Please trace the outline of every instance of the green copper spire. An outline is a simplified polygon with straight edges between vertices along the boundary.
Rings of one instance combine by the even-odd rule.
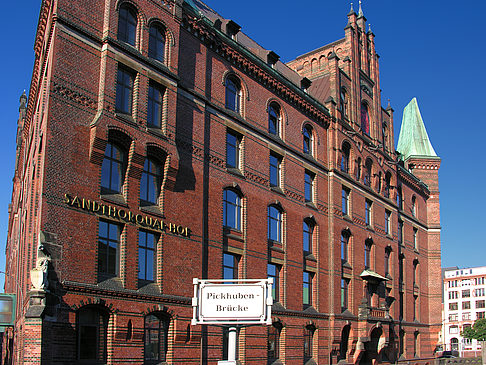
[[[404,109],[403,114],[401,128],[397,146],[397,150],[401,155],[401,157],[404,161],[410,157],[437,157],[437,154],[431,144],[424,124],[421,115],[416,98],[414,97]]]

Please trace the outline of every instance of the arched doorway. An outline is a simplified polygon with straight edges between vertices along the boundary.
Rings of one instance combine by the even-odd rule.
[[[347,359],[348,346],[351,327],[350,325],[347,325],[343,327],[341,335],[340,347],[338,357],[337,359],[338,361]]]
[[[378,357],[378,347],[380,338],[383,333],[382,327],[375,327],[372,331],[370,335],[370,340],[365,345],[365,350],[363,353],[359,362],[360,365],[372,365],[372,361]]]

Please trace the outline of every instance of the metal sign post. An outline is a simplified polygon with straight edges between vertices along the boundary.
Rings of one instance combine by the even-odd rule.
[[[223,280],[219,279],[211,280],[202,280],[195,278],[193,279],[194,291],[194,296],[192,300],[193,314],[192,325],[202,324],[211,325],[222,325],[229,326],[228,347],[228,361],[219,361],[217,365],[232,365],[236,364],[236,347],[237,327],[252,325],[271,325],[271,307],[273,303],[272,292],[273,279],[241,279]]]

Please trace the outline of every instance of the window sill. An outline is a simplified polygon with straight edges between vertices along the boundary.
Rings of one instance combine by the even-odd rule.
[[[239,177],[244,178],[244,175],[240,169],[231,167],[227,167],[227,172],[228,172],[234,175]]]
[[[137,126],[137,124],[134,119],[132,115],[130,114],[123,113],[119,112],[115,112],[115,116],[119,119],[123,120],[123,121],[128,123],[134,126]]]
[[[386,239],[387,238],[391,240],[393,240],[393,236],[389,233],[387,233],[386,235]]]
[[[352,219],[351,216],[350,216],[347,214],[343,214],[343,216],[342,216],[344,220],[345,220],[352,223]]]
[[[157,295],[161,294],[160,288],[159,285],[152,281],[138,279],[138,290],[140,293],[152,295]]]
[[[368,224],[366,227],[366,229],[372,232],[375,232],[374,228],[370,225]]]
[[[161,138],[166,139],[167,139],[167,137],[160,128],[155,127],[151,127],[147,126],[146,129],[147,132]]]
[[[317,260],[314,255],[310,252],[304,252],[304,259],[310,261],[317,262]]]
[[[305,205],[308,207],[312,209],[317,211],[318,210],[314,203],[311,201],[307,201],[306,200]]]
[[[160,207],[154,204],[152,204],[144,202],[140,202],[140,210],[151,214],[156,215],[162,218],[165,218],[160,209]]]
[[[352,268],[351,264],[347,261],[342,261],[342,268],[344,268],[352,270]]]
[[[224,235],[226,237],[236,241],[244,242],[244,238],[242,236],[241,232],[235,231],[225,228]]]
[[[271,186],[270,188],[272,191],[284,196],[285,196],[285,193],[284,192],[280,187],[276,186]]]
[[[278,252],[284,253],[285,251],[283,250],[282,243],[280,242],[269,239],[268,240],[268,247],[272,250]]]
[[[100,194],[101,199],[107,201],[120,205],[127,207],[128,207],[128,205],[123,195],[119,193],[110,193],[106,191],[102,191],[105,189],[102,189],[101,196]]]

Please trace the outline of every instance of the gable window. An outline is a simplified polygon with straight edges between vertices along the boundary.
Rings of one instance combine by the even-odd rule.
[[[280,122],[281,118],[281,111],[279,105],[275,103],[271,103],[268,108],[268,129],[269,133],[275,135],[279,135]]]
[[[160,129],[162,126],[162,121],[163,101],[165,90],[165,88],[151,81],[149,84],[148,98],[147,121],[147,126]]]
[[[306,154],[312,154],[313,152],[312,145],[313,141],[313,137],[312,135],[313,133],[312,128],[310,125],[306,125],[303,129],[302,134],[303,132],[303,152]]]
[[[115,144],[108,142],[106,146],[104,158],[102,163],[101,176],[101,183],[102,193],[121,193],[122,189],[126,166],[126,155],[124,150]]]
[[[165,361],[168,348],[168,333],[170,321],[169,317],[153,314],[148,314],[144,320],[144,356],[145,364],[157,364],[161,361]]]
[[[365,102],[361,103],[361,128],[363,132],[367,135],[370,135],[370,122],[368,106]]]
[[[122,4],[119,11],[118,30],[117,39],[130,45],[135,46],[136,37],[137,21],[136,13],[134,12],[128,4]]]
[[[281,174],[281,157],[280,157],[273,153],[270,153],[270,157],[269,161],[270,167],[270,186],[273,187],[278,187],[280,186]]]
[[[225,108],[238,113],[240,112],[241,94],[241,85],[239,80],[234,76],[230,76],[226,78],[225,85]]]
[[[282,243],[282,213],[278,207],[272,205],[268,207],[268,240]]]
[[[159,162],[152,158],[146,158],[140,182],[140,200],[144,202],[149,204],[156,205],[159,197],[162,179],[162,170],[161,166]]]
[[[139,239],[138,246],[139,244],[138,271],[138,279],[142,281],[151,282],[155,281],[156,263],[156,247],[158,239],[156,235],[152,233],[144,231],[139,231]]]
[[[164,63],[165,50],[165,46],[166,42],[165,33],[164,29],[158,24],[150,25],[149,34],[149,42],[148,55],[149,57]]]
[[[134,75],[132,72],[125,69],[119,66],[117,76],[116,93],[116,97],[115,106],[116,112],[124,114],[131,115],[132,113],[132,103],[133,95]]]
[[[240,169],[240,149],[241,137],[235,132],[229,130],[227,131],[226,146],[226,167],[231,168]]]
[[[241,198],[239,194],[235,190],[231,189],[225,189],[223,195],[223,210],[224,226],[237,230],[241,230],[241,213],[242,209]]]
[[[98,251],[98,272],[102,278],[107,277],[112,277],[118,275],[118,256],[121,231],[121,226],[110,222],[100,221],[99,224]]]
[[[92,306],[87,306],[79,309],[76,314],[77,336],[77,347],[78,351],[77,356],[78,360],[106,362],[107,358],[107,338],[109,314],[105,309]]]
[[[304,193],[305,201],[307,202],[311,202],[313,201],[314,189],[314,179],[315,175],[312,173],[306,170],[305,173],[304,185],[305,185]]]
[[[312,253],[313,241],[314,224],[313,223],[310,219],[305,219],[303,222],[303,249],[304,255],[308,255],[308,254]]]
[[[350,152],[351,148],[349,144],[347,143],[343,143],[342,148],[341,159],[341,163],[340,167],[342,172],[348,173],[349,172],[349,168]]]

